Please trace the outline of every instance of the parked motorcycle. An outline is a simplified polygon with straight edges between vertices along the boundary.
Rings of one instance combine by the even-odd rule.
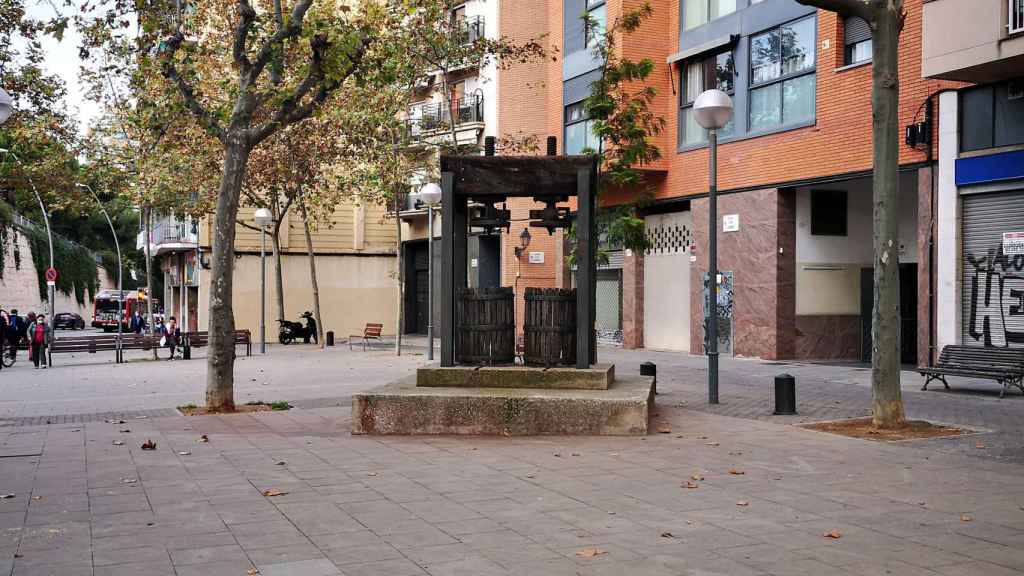
[[[317,339],[317,332],[316,323],[311,312],[306,311],[299,317],[305,320],[306,324],[304,326],[301,322],[296,322],[285,320],[278,320],[280,325],[279,340],[282,344],[286,345],[301,338],[306,344],[310,343],[311,338],[315,343]]]

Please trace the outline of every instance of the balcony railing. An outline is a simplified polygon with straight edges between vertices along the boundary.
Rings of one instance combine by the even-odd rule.
[[[462,20],[456,21],[454,33],[461,44],[470,44],[483,37],[485,33],[485,22],[483,16],[475,16]]]
[[[407,121],[412,139],[419,139],[425,134],[451,129],[453,117],[455,127],[465,124],[483,122],[483,97],[478,94],[454,100],[450,109],[446,103],[427,104],[418,106],[410,110]]]
[[[1014,34],[1024,32],[1024,0],[1008,0],[1008,34]]]

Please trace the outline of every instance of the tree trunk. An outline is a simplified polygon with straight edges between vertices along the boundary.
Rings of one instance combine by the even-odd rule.
[[[325,348],[324,330],[321,315],[320,302],[316,268],[315,257],[307,211],[304,202],[300,199],[300,208],[303,221],[305,239],[309,261],[314,312],[314,316],[317,326],[317,341],[321,349]]]
[[[153,335],[154,332],[152,303],[153,299],[152,282],[152,259],[151,255],[152,235],[152,209],[149,205],[144,208],[144,219],[146,243],[145,248],[146,288],[148,334]]]
[[[283,292],[283,284],[282,257],[280,247],[280,219],[278,219],[274,227],[274,231],[272,237],[272,247],[274,263],[275,283],[276,292],[275,296],[278,320],[285,320],[285,310]]]
[[[233,370],[235,351],[233,332],[235,327],[232,301],[235,234],[240,193],[248,159],[251,150],[238,134],[229,133],[226,138],[224,161],[221,180],[218,192],[213,233],[210,279],[209,312],[209,331],[206,404],[208,409],[222,411],[233,411],[235,407],[233,393]]]
[[[400,356],[402,349],[402,335],[403,329],[402,322],[403,318],[404,296],[404,272],[403,253],[401,235],[400,200],[400,195],[396,193],[394,200],[394,212],[396,224],[396,239],[397,285],[396,330],[395,345],[396,356]]]
[[[873,86],[872,95],[874,158],[873,181],[874,254],[874,305],[872,315],[872,363],[873,423],[876,427],[893,428],[904,424],[905,417],[900,385],[900,344],[898,206],[898,164],[899,142],[898,109],[898,43],[902,13],[902,0],[876,3],[873,36]]]

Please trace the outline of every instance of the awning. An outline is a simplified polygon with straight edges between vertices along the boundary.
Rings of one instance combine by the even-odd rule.
[[[714,51],[722,47],[735,43],[739,39],[739,35],[726,35],[690,48],[671,54],[666,60],[668,64],[672,64],[684,60],[690,59],[708,52]]]

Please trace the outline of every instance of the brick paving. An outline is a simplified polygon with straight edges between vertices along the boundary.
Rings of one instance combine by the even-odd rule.
[[[0,429],[0,443],[9,457],[0,459],[0,493],[14,495],[0,501],[0,575],[245,575],[251,567],[266,575],[629,575],[883,574],[930,575],[1018,574],[1024,572],[1024,483],[1019,465],[937,452],[919,444],[883,445],[749,419],[739,419],[662,405],[658,416],[673,432],[640,438],[561,438],[354,437],[349,434],[349,410],[335,407],[228,416],[145,418],[122,424],[99,422]],[[154,452],[139,449],[146,438],[157,442]],[[841,538],[823,537],[835,529]]]

